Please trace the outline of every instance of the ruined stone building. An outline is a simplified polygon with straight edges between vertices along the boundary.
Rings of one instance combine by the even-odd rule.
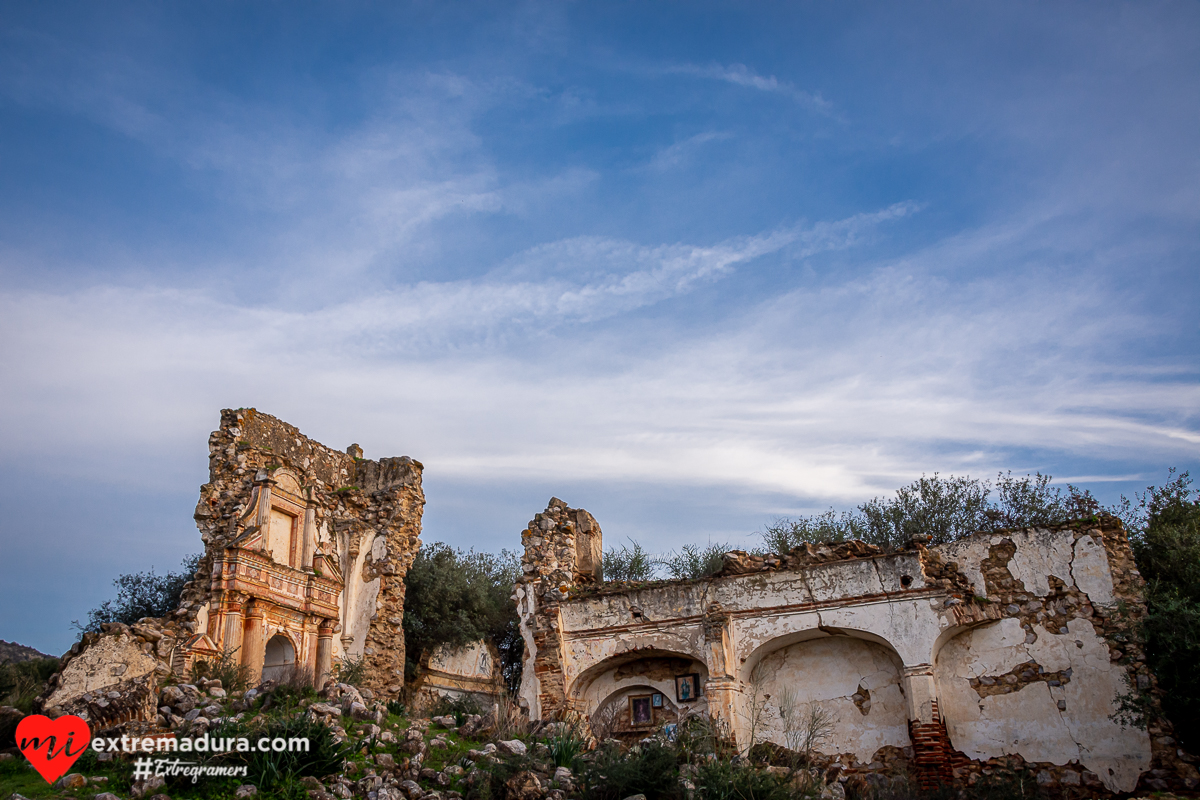
[[[878,772],[905,761],[929,784],[977,773],[991,761],[1018,755],[1047,784],[1127,793],[1143,780],[1180,779],[1196,786],[1197,771],[1180,758],[1163,722],[1153,720],[1148,731],[1114,721],[1121,694],[1154,685],[1134,629],[1144,611],[1139,577],[1121,523],[1110,517],[1058,528],[982,534],[949,545],[928,546],[917,538],[903,551],[887,553],[859,541],[808,547],[777,555],[726,554],[723,571],[710,578],[631,585],[600,583],[601,530],[593,516],[555,499],[523,532],[523,576],[515,592],[527,651],[520,697],[535,719],[551,719],[570,711],[586,716],[600,735],[638,735],[698,713],[718,716],[742,747],[760,739],[787,746],[786,718],[817,706],[832,724],[817,750],[851,768]]]
[[[302,435],[295,427],[253,409],[222,411],[221,426],[209,438],[210,478],[202,489],[195,515],[206,552],[178,613],[194,623],[194,633],[179,645],[173,666],[181,673],[197,659],[214,659],[229,651],[249,669],[252,679],[278,677],[297,669],[310,671],[320,686],[338,658],[365,659],[369,686],[382,697],[397,697],[403,689],[405,651],[402,624],[406,572],[418,550],[424,501],[421,463],[406,457],[367,460],[357,444],[340,453]]]
[[[1200,775],[1173,741],[1169,723],[1155,710],[1142,728],[1118,721],[1122,695],[1160,700],[1141,645],[1142,587],[1121,522],[1106,516],[1055,527],[979,535],[935,547],[918,538],[894,553],[855,541],[803,547],[784,554],[727,553],[721,571],[707,578],[628,584],[602,581],[602,530],[592,515],[554,498],[523,530],[522,576],[513,591],[526,651],[519,700],[534,721],[582,715],[596,736],[634,739],[693,716],[714,716],[740,748],[761,740],[794,747],[795,720],[816,710],[832,723],[815,750],[850,771],[881,772],[907,765],[927,784],[967,780],[996,765],[1026,765],[1049,787],[1074,787],[1090,796],[1144,789],[1198,788]],[[178,609],[167,618],[86,634],[67,655],[38,706],[48,714],[83,714],[97,730],[134,723],[153,726],[160,683],[186,677],[195,662],[230,656],[246,666],[253,681],[301,671],[322,685],[339,659],[364,659],[367,686],[380,700],[398,697],[404,689],[404,578],[418,550],[423,505],[422,464],[407,457],[366,460],[357,445],[335,452],[266,413],[226,409],[209,441],[211,472],[194,513],[206,551]],[[433,651],[408,696],[419,707],[446,695],[498,696],[502,689],[494,647],[477,645]]]

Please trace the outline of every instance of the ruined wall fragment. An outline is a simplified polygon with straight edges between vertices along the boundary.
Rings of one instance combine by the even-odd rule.
[[[357,444],[340,453],[304,436],[297,428],[254,409],[223,410],[220,428],[210,436],[210,480],[202,488],[195,515],[207,551],[176,615],[195,626],[195,637],[188,646],[199,652],[244,647],[237,627],[269,640],[273,635],[286,635],[296,650],[296,662],[312,670],[318,680],[326,676],[321,666],[339,658],[364,659],[367,669],[366,685],[382,698],[397,698],[403,689],[404,643],[402,624],[406,573],[418,550],[424,501],[421,483],[423,465],[408,457],[365,460]],[[267,546],[273,534],[280,497],[287,501],[282,512],[295,512],[295,525],[303,541],[289,563],[281,563],[277,546]],[[261,590],[252,580],[269,572],[271,586]],[[261,662],[262,655],[244,648],[242,658]],[[257,631],[256,614],[262,615],[262,633]]]
[[[356,444],[344,454],[305,437],[297,428],[253,409],[222,410],[220,427],[209,436],[210,479],[202,488],[194,516],[205,548],[195,575],[185,586],[179,607],[163,619],[146,619],[133,626],[105,624],[100,632],[85,634],[67,655],[38,706],[49,714],[78,713],[102,726],[155,725],[154,699],[164,678],[186,679],[197,661],[219,658],[224,652],[248,667],[251,677],[285,675],[324,681],[337,658],[364,659],[366,684],[381,700],[399,696],[403,688],[404,648],[403,628],[404,577],[418,549],[424,500],[421,486],[422,464],[407,457],[367,460]],[[292,660],[274,667],[268,660],[279,651]]]
[[[569,508],[561,499],[552,498],[544,512],[535,515],[521,535],[523,544],[522,573],[514,590],[520,619],[520,628],[526,644],[526,654],[519,697],[521,704],[536,718],[551,719],[567,709],[562,673],[563,645],[560,636],[559,604],[568,598],[573,587],[595,585],[601,578],[602,533],[596,520],[586,510]]]
[[[650,666],[670,662],[705,676],[705,703],[693,708],[725,718],[739,743],[753,733],[782,746],[787,739],[780,701],[791,690],[790,703],[815,704],[836,720],[838,730],[816,748],[822,759],[846,773],[884,772],[906,766],[929,788],[951,779],[967,784],[999,768],[1028,768],[1047,787],[1099,797],[1139,790],[1195,790],[1200,776],[1172,738],[1154,679],[1147,668],[1138,626],[1145,611],[1139,577],[1120,521],[1107,516],[1046,528],[977,535],[932,548],[920,537],[893,553],[860,542],[808,545],[780,555],[730,552],[717,576],[628,586],[581,580],[573,568],[566,504],[556,501],[522,533],[526,546],[525,577],[516,590],[527,644],[526,693],[533,716],[547,719],[567,708],[596,719],[635,691],[667,692],[670,684]],[[1145,731],[1117,720],[1123,693],[1153,700]]]

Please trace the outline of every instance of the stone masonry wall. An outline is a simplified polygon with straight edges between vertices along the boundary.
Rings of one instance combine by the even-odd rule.
[[[605,585],[590,574],[581,577],[574,561],[580,514],[557,499],[524,530],[524,575],[515,589],[528,651],[522,696],[535,718],[550,719],[568,709],[591,715],[596,709],[580,707],[575,676],[589,676],[627,651],[672,651],[713,661],[694,633],[709,602],[722,601],[733,645],[742,663],[760,646],[850,635],[856,627],[906,655],[901,677],[910,702],[907,745],[864,760],[852,753],[827,754],[848,774],[888,770],[901,758],[927,787],[950,780],[970,784],[1002,768],[1026,768],[1042,785],[1065,797],[1100,797],[1132,791],[1197,791],[1200,779],[1191,755],[1179,749],[1161,709],[1164,700],[1147,665],[1139,625],[1146,612],[1140,579],[1121,521],[1104,515],[1057,526],[975,535],[947,545],[930,546],[921,536],[893,555],[860,541],[807,545],[783,554],[727,553],[722,571],[705,579]],[[740,726],[751,690],[744,675],[733,689],[711,679],[705,689],[710,706],[731,694],[733,728]],[[1150,701],[1144,730],[1121,722],[1121,695]]]
[[[401,695],[405,654],[402,624],[406,575],[419,546],[424,498],[421,486],[422,464],[407,457],[366,460],[356,444],[343,454],[305,437],[297,428],[253,409],[222,410],[220,428],[209,437],[210,479],[204,486],[194,515],[206,550],[192,580],[186,584],[179,607],[162,619],[142,619],[136,624],[105,623],[100,631],[85,633],[63,657],[59,669],[36,704],[36,710],[49,715],[76,714],[88,719],[94,731],[119,730],[134,732],[163,728],[154,703],[161,683],[172,675],[184,679],[188,661],[185,644],[204,633],[213,602],[213,565],[223,548],[243,533],[256,482],[282,468],[300,477],[327,546],[344,541],[343,566],[360,565],[357,574],[344,576],[351,587],[378,587],[369,600],[373,603],[360,651],[367,667],[365,683],[381,700]]]
[[[373,609],[368,609],[370,622],[361,653],[367,664],[367,686],[383,697],[398,697],[403,688],[404,640],[402,625],[405,587],[404,577],[418,550],[424,499],[421,483],[423,464],[408,457],[386,458],[379,461],[364,459],[356,444],[343,454],[306,437],[295,427],[252,408],[222,411],[220,428],[209,437],[210,479],[202,488],[194,516],[207,549],[193,581],[188,584],[176,616],[194,628],[197,613],[210,601],[211,571],[215,553],[239,536],[239,520],[249,507],[256,475],[285,467],[299,476],[315,507],[316,525],[325,537],[347,541],[350,557],[341,559],[346,573],[361,559],[361,570],[357,575],[345,574],[346,583],[368,584],[378,578],[379,586]],[[383,547],[373,543],[383,537]]]
[[[567,710],[561,661],[562,649],[559,603],[567,599],[570,586],[595,585],[601,578],[600,556],[602,541],[601,529],[593,516],[583,509],[571,509],[560,499],[552,498],[544,512],[537,514],[522,533],[524,552],[522,559],[522,574],[515,589],[522,632],[526,639],[526,660],[520,695],[521,702],[535,718],[554,719]]]

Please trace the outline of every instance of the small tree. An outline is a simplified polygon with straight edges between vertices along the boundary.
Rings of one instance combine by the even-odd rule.
[[[924,476],[889,497],[877,497],[859,505],[855,511],[838,513],[833,510],[814,515],[776,520],[762,532],[763,543],[772,551],[782,553],[803,545],[858,539],[889,549],[901,547],[917,534],[929,536],[933,544],[955,541],[977,532],[1050,525],[1095,515],[1103,509],[1088,491],[1069,485],[1062,489],[1050,485],[1051,476],[1039,474],[1014,477],[1011,473],[998,475],[995,482],[964,476]],[[998,500],[992,500],[993,489]]]
[[[511,595],[520,572],[519,561],[515,553],[503,549],[499,555],[458,550],[443,543],[433,543],[419,551],[405,578],[406,588],[404,623],[407,671],[412,678],[424,654],[441,645],[459,647],[482,639],[492,642],[500,653],[502,674],[510,691],[515,692],[519,687],[524,645],[518,626],[519,622]]]
[[[178,608],[185,583],[192,579],[201,558],[200,553],[183,559],[180,572],[169,572],[164,575],[156,575],[153,568],[146,572],[123,574],[113,581],[118,588],[117,598],[109,600],[89,612],[86,624],[80,624],[78,620],[73,621],[73,627],[82,631],[98,631],[102,623],[115,622],[131,624],[145,617],[163,617]]]
[[[1193,747],[1200,742],[1200,675],[1194,667],[1200,660],[1200,494],[1192,488],[1188,472],[1176,476],[1171,469],[1168,480],[1162,487],[1148,487],[1145,493],[1138,494],[1136,503],[1123,499],[1122,515],[1130,529],[1130,538],[1138,568],[1147,584],[1148,613],[1144,622],[1147,660],[1157,677],[1160,687],[1170,699],[1164,711],[1174,724],[1176,736],[1185,746]],[[1135,712],[1143,712],[1146,705],[1140,697],[1129,697],[1125,703],[1133,705]],[[1144,725],[1145,719],[1141,713],[1135,713],[1133,722]]]

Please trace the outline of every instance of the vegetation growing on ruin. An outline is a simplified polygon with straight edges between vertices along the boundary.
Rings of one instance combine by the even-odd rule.
[[[837,512],[832,509],[821,514],[779,519],[762,532],[763,545],[771,552],[785,553],[807,543],[820,543],[857,539],[889,549],[901,548],[915,535],[928,535],[932,544],[951,542],[976,533],[1049,525],[1093,516],[1103,509],[1088,491],[1071,485],[1061,488],[1050,485],[1051,475],[1014,476],[1000,473],[994,481],[964,476],[925,476],[896,492],[893,497],[877,497],[861,504],[852,512]]]
[[[440,645],[459,647],[484,638],[499,649],[504,680],[514,693],[519,685],[524,643],[519,632],[515,606],[511,598],[513,587],[520,574],[519,559],[513,551],[503,550],[498,554],[463,551],[441,543],[433,543],[420,549],[405,578],[406,587],[404,622],[407,673],[409,678],[415,677],[421,658]]]
[[[113,581],[118,590],[116,598],[104,602],[100,606],[89,611],[86,623],[81,624],[78,620],[73,621],[73,626],[82,631],[98,631],[102,623],[114,622],[132,624],[145,617],[162,617],[175,610],[179,605],[185,582],[191,581],[201,557],[200,553],[184,558],[179,572],[169,572],[164,575],[157,575],[153,568],[146,572],[122,574]]]
[[[636,582],[652,580],[656,577],[657,561],[637,541],[629,540],[628,545],[623,544],[616,548],[611,548],[604,553],[602,563],[602,573],[604,581]]]

